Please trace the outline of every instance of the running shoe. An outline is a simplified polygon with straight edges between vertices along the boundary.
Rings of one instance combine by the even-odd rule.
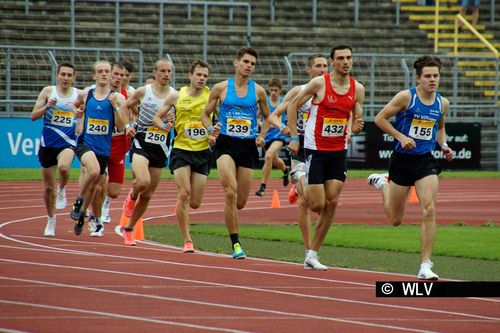
[[[283,186],[286,187],[288,186],[290,181],[289,182],[290,167],[287,166],[285,170],[284,172],[283,170],[283,177],[282,175],[283,182]]]
[[[58,185],[57,189],[56,198],[56,209],[64,209],[67,205],[66,192],[65,188],[63,188],[61,189]]]
[[[131,195],[132,191],[130,191],[123,205],[123,212],[124,216],[129,218],[132,216],[135,206],[136,200],[132,199]]]
[[[55,237],[55,230],[56,222],[54,219],[53,221],[49,220],[48,221],[44,231],[44,236],[47,237]]]
[[[79,236],[82,232],[85,220],[85,214],[80,214],[80,215],[77,221],[74,226],[74,231],[75,235]]]
[[[235,259],[243,259],[247,256],[246,255],[241,246],[240,243],[235,243],[233,246],[233,250],[232,257]]]
[[[291,180],[292,184],[295,184],[300,181],[300,178],[306,175],[305,164],[306,163],[300,162],[290,171],[290,182]]]
[[[304,265],[304,269],[309,270],[319,270],[323,271],[328,269],[328,267],[324,265],[319,262],[319,257],[316,251],[310,250],[309,250],[305,258]]]
[[[101,224],[97,224],[94,231],[93,230],[90,234],[91,237],[103,237],[104,233],[104,226]]]
[[[127,231],[123,226],[121,229],[122,235],[124,242],[125,245],[130,246],[135,246],[136,244],[136,242],[133,236],[132,231]]]
[[[288,193],[288,200],[290,204],[295,204],[298,200],[298,194],[296,189],[296,185],[294,184],[291,188]]]
[[[433,267],[433,263],[429,260],[427,260],[427,261],[421,264],[419,272],[417,276],[418,279],[431,280],[438,280],[439,276],[432,271],[431,268]]]
[[[103,215],[102,220],[103,223],[109,224],[111,222],[111,218],[109,214],[105,214],[107,215]]]
[[[83,202],[83,199],[79,196],[78,196],[75,201],[75,202],[72,207],[72,209],[70,213],[70,217],[75,221],[79,220],[80,217],[80,213]]]
[[[184,243],[183,250],[182,252],[185,253],[193,253],[195,252],[194,245],[192,241],[188,241]]]
[[[375,188],[380,189],[383,185],[388,184],[388,173],[377,174],[375,173],[368,176],[367,181],[369,185],[373,185]]]
[[[109,214],[109,204],[106,209],[104,203],[102,209],[101,221],[104,223],[109,223],[111,222],[111,218]]]
[[[88,221],[88,227],[89,233],[91,233],[95,231],[97,226],[97,220],[95,216],[94,215],[90,215]]]
[[[256,194],[254,195],[260,196],[260,197],[264,196],[265,192],[265,186],[262,184],[261,184],[258,191],[254,193]]]

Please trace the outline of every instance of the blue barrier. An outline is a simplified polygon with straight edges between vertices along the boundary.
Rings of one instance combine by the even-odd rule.
[[[42,119],[33,121],[29,118],[0,118],[0,128],[2,129],[0,135],[0,168],[36,168],[40,167],[37,154],[40,144],[40,140],[43,123]],[[78,160],[75,156],[72,167],[78,168],[80,165]],[[128,156],[126,157],[126,167],[129,167]]]

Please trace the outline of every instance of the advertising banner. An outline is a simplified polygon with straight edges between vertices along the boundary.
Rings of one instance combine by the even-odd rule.
[[[440,147],[434,150],[433,154],[441,163],[442,169],[480,169],[481,149],[481,123],[450,123],[446,123],[447,142],[454,152],[454,159],[450,162],[446,161]],[[353,137],[352,142],[348,150],[348,168],[364,168],[387,169],[390,156],[391,156],[394,144],[394,138],[384,133],[376,126],[374,122],[366,122],[362,133]]]

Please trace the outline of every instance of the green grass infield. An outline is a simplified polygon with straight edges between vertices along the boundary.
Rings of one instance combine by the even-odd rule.
[[[419,257],[420,245],[419,239],[420,225],[404,225],[399,227],[362,225],[333,224],[320,250],[321,262],[329,266],[411,274],[417,274],[420,261]],[[500,280],[500,226],[490,224],[482,226],[438,226],[435,246],[432,259],[435,264],[435,271],[443,278],[465,280],[485,280],[496,281]],[[241,225],[239,233],[243,246],[249,257],[265,258],[302,263],[305,256],[298,225]],[[230,254],[230,242],[225,226],[220,224],[198,225],[191,225],[191,234],[196,248],[205,251]],[[176,225],[147,225],[145,230],[147,239],[162,243],[182,246],[182,238]]]

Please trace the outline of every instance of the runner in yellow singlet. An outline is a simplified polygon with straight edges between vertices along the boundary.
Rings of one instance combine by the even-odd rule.
[[[176,214],[180,230],[184,240],[183,253],[194,253],[194,247],[189,230],[189,207],[196,209],[201,205],[207,178],[210,168],[210,155],[207,131],[201,122],[201,116],[208,101],[210,90],[206,85],[208,81],[209,67],[207,63],[201,60],[195,60],[191,65],[189,71],[190,86],[182,87],[158,112],[153,119],[154,125],[161,129],[164,125],[163,119],[173,105],[175,109],[175,138],[170,163],[170,169],[174,176],[177,186],[177,201]]]

